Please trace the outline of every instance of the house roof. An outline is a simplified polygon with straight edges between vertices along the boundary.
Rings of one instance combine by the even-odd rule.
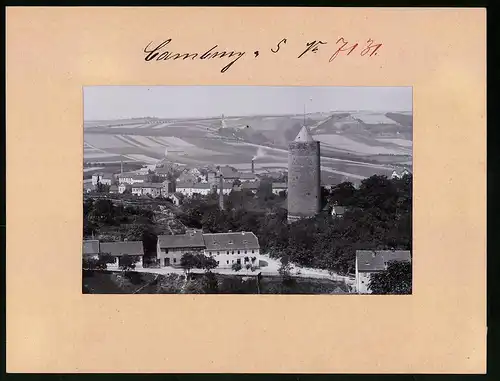
[[[285,182],[281,183],[272,183],[272,188],[288,188],[287,183],[283,183]]]
[[[83,254],[86,255],[94,255],[99,254],[99,240],[84,240],[83,243]]]
[[[410,251],[398,250],[356,250],[356,258],[358,265],[358,271],[363,272],[384,271],[386,268],[386,264],[390,261],[396,261],[411,262],[411,256]]]
[[[224,250],[247,249],[259,249],[260,247],[258,239],[253,232],[235,232],[233,233],[221,233],[203,234],[205,245],[208,250]]]
[[[100,252],[104,254],[109,254],[113,256],[133,255],[140,256],[144,255],[143,242],[141,241],[122,241],[118,242],[104,242],[100,243]]]
[[[138,184],[134,184],[133,183],[132,188],[163,188],[163,184],[161,183],[139,183]]]
[[[201,231],[192,231],[185,234],[169,235],[162,235],[158,236],[158,243],[161,248],[177,248],[200,247],[204,247],[205,245]]]
[[[255,182],[251,182],[249,183],[242,183],[242,189],[252,189],[257,190],[259,188],[260,184],[260,183]]]
[[[238,177],[241,179],[254,179],[256,178],[255,174],[249,173],[239,173]]]
[[[236,178],[240,175],[238,171],[233,168],[232,168],[228,166],[224,166],[226,167],[221,167],[219,171],[225,178]]]
[[[307,127],[305,126],[304,125],[296,137],[294,141],[297,142],[313,142],[314,140],[311,135]]]
[[[207,183],[203,183],[199,182],[201,183],[179,183],[176,185],[176,189],[184,188],[201,189],[209,189],[213,186],[211,184]]]

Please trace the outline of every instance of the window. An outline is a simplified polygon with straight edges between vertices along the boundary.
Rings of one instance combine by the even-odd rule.
[[[227,254],[229,254],[229,251],[227,251]]]
[[[164,249],[164,252],[168,254],[169,253],[169,249]]]
[[[234,254],[234,249],[232,252],[233,256]]]
[[[240,250],[238,250],[237,254],[240,254]]]
[[[254,251],[254,250],[251,251],[253,255]]]
[[[173,258],[173,263],[176,263],[177,261],[177,259],[175,258]]]
[[[229,260],[225,261],[228,263],[226,264],[229,264]]]
[[[218,256],[220,254],[218,250],[217,253]]]
[[[245,249],[244,254],[247,254],[247,250],[246,251]]]
[[[230,240],[229,239],[228,244],[233,244],[233,242],[234,241]]]

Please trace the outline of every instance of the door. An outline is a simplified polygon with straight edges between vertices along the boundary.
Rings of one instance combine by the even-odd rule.
[[[164,258],[164,266],[169,266],[170,264],[170,258]]]

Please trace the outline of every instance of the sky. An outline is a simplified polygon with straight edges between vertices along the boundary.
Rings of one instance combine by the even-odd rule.
[[[305,104],[307,113],[318,112],[359,110],[374,111],[412,111],[412,87],[307,87],[299,86],[279,87],[257,86],[92,86],[84,88],[84,120],[107,120],[138,117],[183,118],[213,117],[222,115],[233,116],[277,114],[302,114]]]

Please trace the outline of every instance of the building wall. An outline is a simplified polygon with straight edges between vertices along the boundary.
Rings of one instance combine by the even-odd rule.
[[[321,200],[320,193],[320,143],[316,141],[312,142],[292,142],[289,146],[288,169],[288,214],[290,220],[307,217],[312,217],[320,211]]]
[[[356,277],[356,281],[358,293],[363,294],[369,294],[372,292],[371,291],[368,287],[371,275],[371,273],[367,272],[358,272]]]
[[[203,248],[162,248],[157,244],[157,258],[161,267],[169,266],[176,267],[180,267],[181,257],[186,253],[203,253]],[[165,258],[169,258],[169,264],[165,265]]]
[[[240,249],[234,248],[236,249],[226,250],[225,251],[219,250],[205,250],[205,255],[213,257],[218,263],[218,269],[230,269],[235,262],[236,264],[239,259],[243,269],[247,263],[255,267],[259,267],[259,251],[258,249],[251,250]],[[255,262],[251,262],[251,257],[256,257]],[[245,262],[245,257],[248,257],[248,262]]]

